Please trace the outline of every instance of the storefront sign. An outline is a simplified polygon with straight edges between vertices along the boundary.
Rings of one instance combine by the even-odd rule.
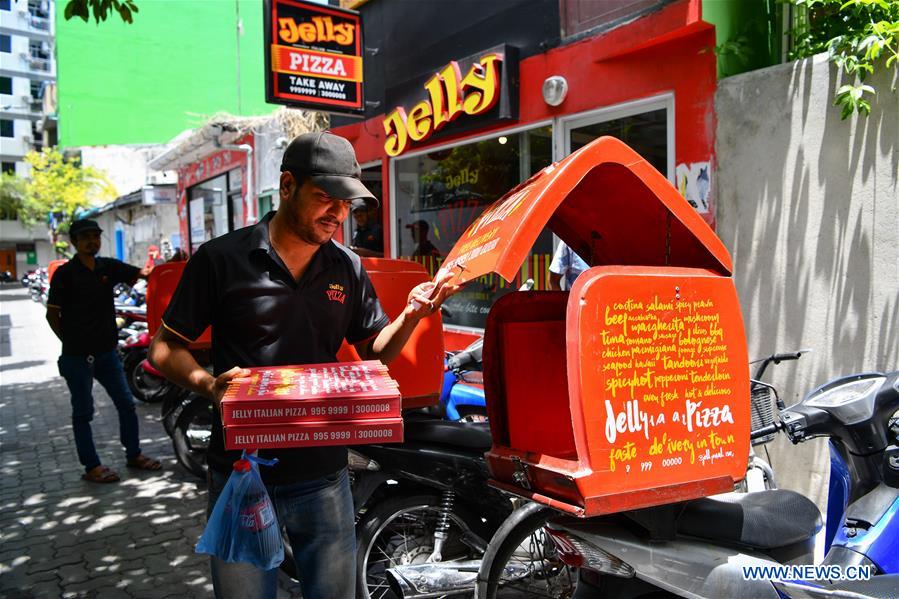
[[[149,186],[142,189],[142,205],[152,205],[175,204],[177,200],[177,191],[175,185],[165,187]]]
[[[357,12],[295,0],[265,0],[264,5],[266,84],[266,102],[346,114],[358,114],[364,110],[362,87],[363,78],[361,20]]]
[[[402,103],[386,115],[383,125],[386,136],[384,147],[388,156],[396,156],[408,149],[410,142],[420,142],[432,137],[461,116],[472,117],[490,115],[490,120],[513,118],[517,117],[517,97],[512,98],[511,90],[517,86],[517,75],[511,67],[517,68],[517,58],[511,48],[502,46],[484,52],[463,61],[452,61],[436,72],[421,86],[417,88],[415,95],[420,97],[422,87],[426,94],[423,100],[416,103],[407,111],[404,105],[410,105],[412,101]],[[480,126],[484,124],[484,119],[468,121],[468,126]],[[454,127],[455,132],[464,128]]]

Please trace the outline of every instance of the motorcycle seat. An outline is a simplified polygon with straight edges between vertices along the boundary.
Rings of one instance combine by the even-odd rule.
[[[404,418],[404,440],[439,444],[483,452],[490,450],[492,446],[492,437],[490,433],[489,424],[485,422],[462,422],[445,420],[434,417],[417,416]]]
[[[769,550],[803,542],[814,536],[822,527],[822,518],[817,506],[806,497],[794,491],[780,489],[749,493],[728,493],[687,502],[678,521],[677,533],[712,540],[727,541],[763,550]]]

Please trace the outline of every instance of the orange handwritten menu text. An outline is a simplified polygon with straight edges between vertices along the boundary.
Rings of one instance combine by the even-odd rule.
[[[733,470],[736,462],[746,463],[748,407],[747,368],[744,347],[733,348],[732,338],[742,340],[742,322],[734,323],[735,302],[714,283],[704,292],[699,285],[665,283],[643,295],[614,284],[617,293],[604,293],[593,322],[591,364],[596,395],[602,401],[594,402],[594,435],[601,437],[592,446],[600,450],[594,453],[594,468],[616,474],[616,481],[633,477],[641,480],[640,488],[649,480],[665,483],[679,482],[691,471],[698,480],[713,472],[716,477]]]

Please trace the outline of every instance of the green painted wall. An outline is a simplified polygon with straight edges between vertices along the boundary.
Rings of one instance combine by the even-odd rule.
[[[718,78],[725,77],[780,63],[779,27],[778,19],[781,9],[776,0],[702,0],[702,19],[715,26],[718,51]],[[738,43],[740,56],[733,48],[729,49],[723,47],[726,42]]]
[[[270,114],[277,106],[265,104],[262,8],[260,0],[137,0],[139,11],[131,25],[123,24],[116,13],[98,25],[76,19],[65,21],[62,8],[57,11],[57,51],[59,118],[59,145],[66,146],[167,142],[183,130],[201,125],[207,117],[221,111],[237,115]],[[243,29],[238,44],[238,10]]]

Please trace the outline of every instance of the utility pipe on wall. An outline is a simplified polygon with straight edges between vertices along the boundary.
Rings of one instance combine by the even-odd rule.
[[[253,147],[248,144],[222,144],[216,137],[216,146],[222,149],[240,151],[246,153],[247,159],[247,193],[244,199],[246,219],[245,220],[245,225],[253,224],[257,222],[257,209],[254,194],[255,187],[254,182],[254,171],[253,164],[254,160],[253,153]]]

